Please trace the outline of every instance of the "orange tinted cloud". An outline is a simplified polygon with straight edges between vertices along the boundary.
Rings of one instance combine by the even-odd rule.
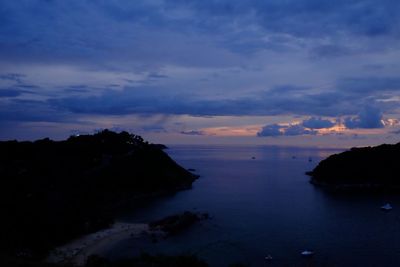
[[[249,125],[245,126],[238,126],[220,127],[216,127],[204,128],[200,130],[206,135],[219,136],[255,136],[262,126],[260,125]]]

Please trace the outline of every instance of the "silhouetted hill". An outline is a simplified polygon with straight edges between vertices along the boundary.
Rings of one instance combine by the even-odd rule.
[[[0,222],[0,252],[25,257],[41,257],[51,248],[78,236],[107,226],[112,222],[115,209],[129,202],[140,206],[144,198],[178,190],[189,188],[196,177],[173,161],[167,154],[162,151],[162,146],[149,144],[139,136],[125,132],[117,133],[106,130],[93,135],[73,136],[64,141],[53,141],[47,138],[33,142],[22,142],[12,141],[0,142],[0,205],[3,216]]]
[[[351,150],[338,154],[333,155],[322,161],[318,165],[313,171],[308,173],[311,177],[311,183],[318,185],[340,190],[350,190],[354,189],[361,190],[400,190],[400,143],[393,145],[386,144],[375,147],[353,148]]]

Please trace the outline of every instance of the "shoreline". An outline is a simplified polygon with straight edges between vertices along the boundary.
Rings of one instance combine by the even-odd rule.
[[[145,234],[151,233],[151,231],[148,224],[144,223],[124,223],[118,222],[113,224],[110,228],[104,229],[84,236],[52,250],[49,254],[45,261],[51,263],[71,263],[80,266],[84,265],[88,256],[93,255],[112,247],[116,243],[129,238],[138,238]]]

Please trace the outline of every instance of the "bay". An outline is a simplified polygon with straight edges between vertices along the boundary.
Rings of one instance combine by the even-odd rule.
[[[114,259],[134,256],[141,252],[174,254],[183,253],[192,253],[205,260],[212,266],[225,266],[239,262],[253,266],[397,266],[400,262],[400,197],[395,195],[343,195],[327,192],[310,184],[305,172],[313,169],[319,161],[334,153],[340,153],[342,149],[305,148],[262,146],[172,146],[166,152],[183,167],[195,169],[201,177],[193,184],[193,188],[153,201],[141,209],[121,216],[118,220],[126,222],[147,222],[187,210],[198,212],[208,212],[212,218],[199,223],[181,234],[156,243],[146,242],[142,240],[125,240],[106,252],[106,256]],[[314,250],[316,255],[309,260],[299,255],[304,249]],[[391,212],[382,212],[379,207],[389,201],[394,208]],[[266,255],[272,255],[273,261],[265,261]]]

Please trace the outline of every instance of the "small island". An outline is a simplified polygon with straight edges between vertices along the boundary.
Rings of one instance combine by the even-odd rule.
[[[353,148],[348,151],[332,155],[326,159],[321,161],[315,169],[307,174],[311,176],[311,183],[317,186],[321,186],[325,188],[341,191],[393,191],[400,192],[400,143],[392,145],[386,144],[374,147]]]
[[[64,141],[53,141],[48,138],[32,142],[6,141],[0,142],[0,181],[1,209],[6,216],[0,220],[0,258],[10,266],[17,260],[39,261],[46,257],[47,253],[52,249],[79,237],[112,226],[117,211],[142,205],[150,198],[184,189],[190,188],[194,180],[198,177],[177,164],[163,151],[166,147],[158,144],[154,145],[144,141],[142,137],[125,132],[117,133],[108,130],[104,130],[93,135],[75,135]]]

